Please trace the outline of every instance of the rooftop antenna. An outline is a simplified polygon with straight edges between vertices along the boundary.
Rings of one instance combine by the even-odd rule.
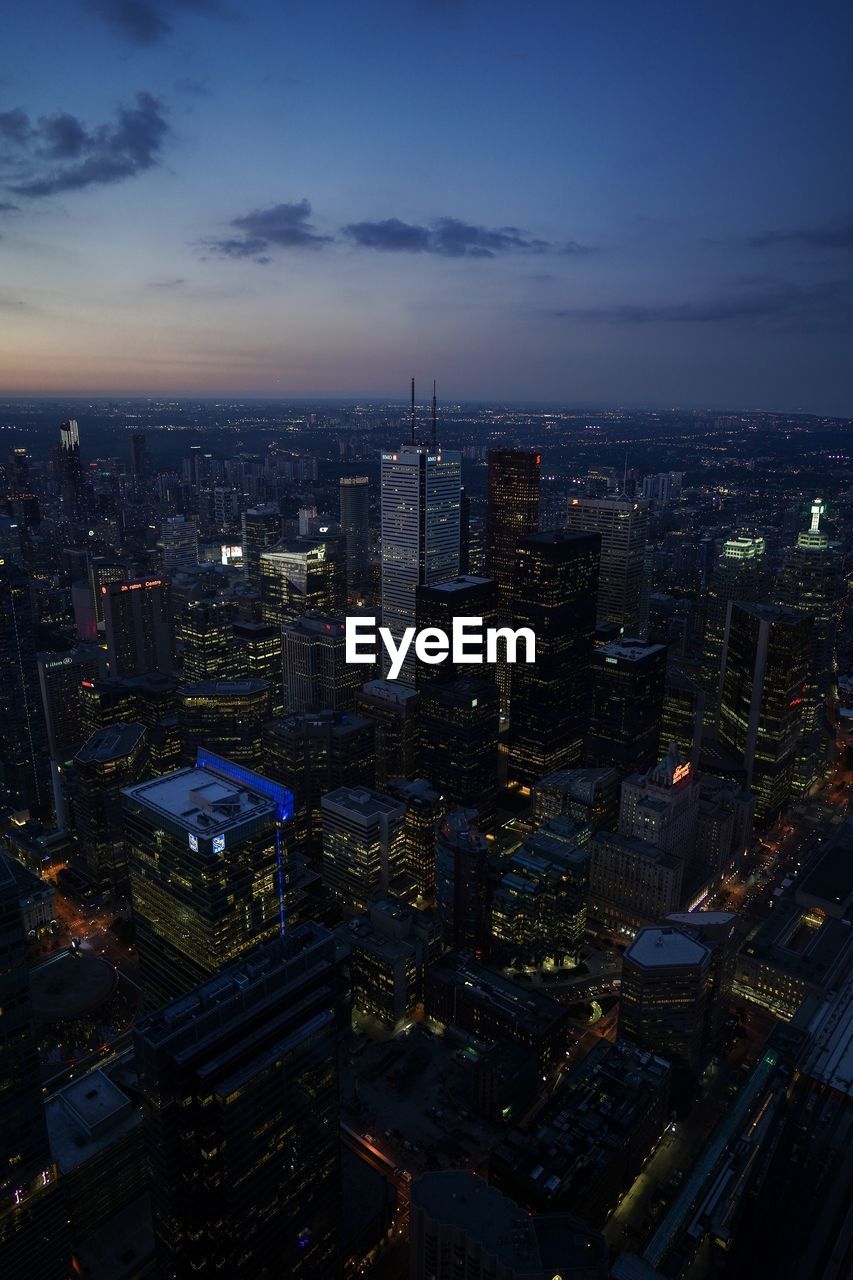
[[[432,445],[434,450],[436,448],[437,434],[437,415],[436,392],[436,383],[434,379],[432,403]]]
[[[415,380],[412,376],[411,383],[411,443],[415,445],[416,427],[415,398]]]

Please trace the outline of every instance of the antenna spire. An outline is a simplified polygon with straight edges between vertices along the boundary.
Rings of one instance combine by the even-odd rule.
[[[436,447],[437,439],[437,413],[436,390],[436,383],[434,379],[433,389],[432,406],[432,444],[434,449]]]
[[[416,429],[415,396],[415,380],[412,376],[411,383],[411,443],[415,445]]]

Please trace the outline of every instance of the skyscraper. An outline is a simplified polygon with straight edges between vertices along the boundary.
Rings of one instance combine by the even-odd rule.
[[[264,679],[270,684],[272,715],[281,715],[283,707],[282,635],[279,627],[259,622],[241,621],[234,623],[232,629],[233,643],[230,648],[230,660],[233,665],[234,678]]]
[[[621,496],[593,498],[571,498],[567,512],[567,526],[569,530],[597,533],[601,536],[601,563],[598,593],[597,623],[611,623],[620,627],[625,635],[639,634],[644,561],[648,524],[647,502]]]
[[[346,570],[343,540],[336,532],[307,537],[282,542],[260,554],[261,590],[264,622],[281,626],[311,611],[330,616],[340,615],[346,604]]]
[[[813,621],[808,615],[778,607],[729,602],[720,687],[720,740],[743,761],[747,785],[756,796],[756,821],[765,822],[777,816],[792,794],[794,762],[802,730],[803,703],[808,686],[808,668]]]
[[[367,787],[342,787],[323,796],[320,804],[323,833],[322,873],[325,884],[345,909],[365,911],[378,893],[387,892],[395,876],[404,868],[404,803]]]
[[[261,571],[260,558],[263,552],[280,541],[282,525],[281,516],[278,508],[273,505],[247,509],[242,515],[243,572],[250,587],[254,590],[261,591]]]
[[[672,926],[642,928],[623,955],[618,1034],[631,1042],[671,1060],[684,1062],[694,1071],[698,1068],[705,1038],[708,1015],[707,1004],[712,999],[711,950],[696,938]]]
[[[382,609],[383,621],[398,643],[406,628],[416,626],[416,593],[419,585],[429,585],[454,578],[459,574],[460,525],[461,453],[442,450],[439,445],[417,444],[413,442],[381,456]],[[411,657],[404,665],[400,678],[403,683],[414,684],[414,661]]]
[[[436,906],[444,943],[455,950],[469,950],[486,957],[491,951],[491,898],[495,878],[487,841],[478,828],[476,809],[456,808],[448,813],[439,825],[436,835]]]
[[[641,641],[626,639],[593,650],[590,661],[591,693],[591,713],[585,752],[587,765],[616,768],[623,776],[636,771],[644,772],[657,763],[666,669],[666,647],[662,645],[644,645]]]
[[[240,680],[208,680],[185,686],[181,690],[178,714],[183,758],[186,763],[194,761],[197,748],[201,746],[251,768],[259,768],[262,760],[262,727],[271,717],[269,684],[264,680],[244,679]]]
[[[497,582],[501,606],[511,612],[514,600],[518,547],[522,539],[536,532],[539,526],[540,478],[540,455],[532,451],[516,449],[493,449],[488,453],[488,498],[486,536],[486,573]]]
[[[396,681],[374,680],[365,683],[356,698],[356,708],[359,714],[369,718],[375,727],[376,784],[383,787],[391,777],[401,776],[408,779],[414,778],[420,769],[421,754],[420,713],[420,696],[414,688]]]
[[[181,636],[183,643],[183,678],[186,683],[239,677],[242,673],[236,669],[231,621],[233,606],[229,601],[214,597],[187,600],[181,615]]]
[[[341,477],[339,482],[340,524],[346,543],[346,568],[347,586],[350,597],[359,598],[365,593],[369,584],[370,568],[369,480],[366,475]]]
[[[169,582],[163,579],[155,578],[112,583],[101,587],[110,672],[114,676],[133,676],[151,672],[170,673],[174,667],[174,630]]]
[[[125,843],[121,791],[141,779],[147,760],[145,729],[140,723],[113,724],[94,733],[75,755],[76,791],[74,799],[75,818],[83,864],[91,880],[122,896],[130,887]]]
[[[285,626],[282,640],[286,707],[288,713],[316,712],[322,710],[343,711],[352,710],[361,683],[362,667],[347,663],[345,656],[345,620],[340,617],[331,617],[310,613]]]
[[[134,1030],[151,1174],[152,1205],[159,1273],[167,1280],[182,1280],[189,1276],[286,1276],[295,1280],[317,1280],[338,1275],[340,1210],[339,1122],[335,1019],[335,970],[333,937],[319,926],[308,922],[256,950],[175,1002],[143,1019]]]
[[[169,577],[182,570],[191,569],[198,564],[198,526],[183,515],[176,515],[165,520],[161,525],[161,541],[163,545],[163,565],[164,571]]]
[[[451,804],[476,807],[481,822],[488,826],[494,818],[498,789],[498,738],[500,713],[498,689],[492,681],[461,676],[455,679],[431,681],[421,689],[422,768],[433,787]]]
[[[589,661],[593,649],[601,538],[596,534],[556,531],[531,535],[519,544],[515,625],[531,627],[536,637],[536,660],[534,664],[518,663],[512,669],[512,705],[509,766],[509,778],[527,787],[546,774],[580,763],[589,714]]]
[[[62,510],[64,518],[74,521],[81,519],[84,514],[84,498],[79,429],[77,421],[72,419],[60,424],[59,433],[58,464]]]
[[[717,722],[720,678],[729,601],[737,600],[752,603],[760,603],[766,600],[768,584],[765,562],[765,539],[760,536],[742,533],[726,540],[719,558],[711,573],[705,598],[705,611],[701,679],[706,694],[705,723],[711,729]]]
[[[13,809],[29,809],[33,815],[46,816],[51,808],[50,769],[48,759],[46,734],[39,691],[36,651],[36,617],[31,581],[26,573],[12,565],[0,565],[0,726],[0,795],[2,803]]]
[[[430,627],[439,628],[451,636],[454,618],[479,617],[485,629],[496,624],[498,612],[498,584],[492,579],[461,575],[446,582],[419,586],[416,593],[416,618],[418,630]],[[488,680],[496,678],[496,666],[472,663],[456,665],[449,656],[440,666],[416,662],[416,680],[418,687],[435,678],[445,679],[457,675],[468,675]]]

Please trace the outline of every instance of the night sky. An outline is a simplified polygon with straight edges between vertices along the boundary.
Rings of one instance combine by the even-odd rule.
[[[4,9],[0,61],[0,393],[402,396],[412,372],[449,399],[782,409],[853,415],[853,86],[850,4],[640,0],[161,0],[38,0]]]

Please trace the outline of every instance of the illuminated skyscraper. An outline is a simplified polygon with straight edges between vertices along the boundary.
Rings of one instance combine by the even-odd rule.
[[[176,1001],[137,1023],[135,1039],[149,1161],[158,1272],[166,1280],[186,1280],[188,1276],[286,1277],[291,1280],[313,1280],[339,1275],[338,1239],[340,1216],[339,1114],[335,1017],[335,958],[333,937],[319,926],[308,922],[257,949]]]
[[[343,711],[352,710],[361,683],[363,668],[356,664],[347,664],[345,657],[345,620],[340,617],[327,617],[312,613],[302,617],[284,627],[282,643],[285,679],[285,700],[288,713],[316,712],[322,710]]]
[[[261,591],[261,569],[260,558],[263,552],[271,548],[280,541],[282,524],[280,512],[274,505],[256,508],[250,508],[242,514],[243,571],[250,587],[254,590]]]
[[[183,758],[186,763],[194,761],[197,747],[203,746],[249,768],[259,768],[262,760],[262,727],[271,717],[269,685],[265,680],[209,680],[182,687],[180,694],[179,719]]]
[[[596,534],[557,531],[535,534],[521,541],[518,553],[517,596],[513,625],[530,627],[536,638],[536,661],[532,664],[517,662],[512,669],[512,697],[509,768],[510,779],[528,787],[544,775],[581,763],[583,743],[589,719],[589,663],[593,647],[601,538]]]
[[[760,603],[766,601],[768,584],[765,562],[765,542],[763,537],[746,534],[740,534],[725,541],[719,560],[711,573],[705,599],[705,614],[702,665],[702,683],[706,694],[705,721],[707,726],[713,728],[717,721],[719,688],[728,606],[729,602],[735,600],[751,603]]]
[[[619,1035],[630,1042],[674,1061],[684,1062],[694,1071],[699,1067],[708,1017],[707,1004],[712,998],[711,950],[695,937],[674,927],[642,928],[624,954],[619,1012]]]
[[[420,778],[411,781],[400,777],[389,780],[388,793],[405,804],[403,867],[414,882],[421,898],[432,899],[435,892],[435,869],[436,857],[435,848],[436,824],[443,811],[442,801],[438,793],[426,779]]]
[[[341,477],[339,484],[340,510],[340,525],[346,541],[346,571],[348,592],[351,597],[360,598],[369,587],[370,569],[369,479],[366,475]]]
[[[281,715],[283,708],[282,637],[280,627],[259,622],[241,621],[233,624],[232,632],[233,638],[230,660],[233,665],[232,678],[264,679],[270,684],[272,715]]]
[[[73,419],[60,424],[59,433],[58,465],[63,516],[69,520],[75,521],[81,519],[84,513],[84,499],[79,429],[77,421]]]
[[[286,789],[228,763],[221,769],[215,761],[202,767],[186,768],[128,788],[123,795],[133,911],[146,1007],[152,1010],[187,993],[265,939],[272,937],[284,928],[287,872],[282,824],[292,816],[292,797]]]
[[[645,645],[639,640],[627,639],[592,650],[590,661],[591,699],[590,725],[585,748],[587,765],[616,768],[622,775],[651,768],[658,760],[660,732],[666,668],[666,647],[662,645]]]
[[[180,514],[166,519],[161,526],[161,541],[163,545],[163,567],[166,574],[171,576],[179,571],[194,568],[198,563],[198,526]]]
[[[522,539],[536,532],[539,527],[540,480],[540,455],[535,452],[517,449],[494,449],[488,453],[488,500],[486,534],[486,573],[497,582],[501,605],[511,613],[514,597],[518,547]]]
[[[721,741],[743,761],[747,785],[756,796],[756,821],[767,822],[778,814],[792,794],[794,762],[802,730],[803,703],[808,686],[808,668],[813,620],[808,615],[772,606],[730,602],[721,674],[719,732]]]
[[[365,787],[342,787],[323,796],[320,804],[323,835],[322,873],[324,882],[335,897],[345,908],[364,911],[379,893],[387,892],[395,876],[404,868],[404,804],[390,796]]]
[[[507,963],[540,966],[549,961],[558,964],[577,961],[584,943],[589,871],[589,852],[576,844],[577,827],[570,819],[557,817],[549,820],[514,853],[505,866],[492,903],[492,929],[499,951]]]
[[[343,539],[337,533],[286,541],[260,553],[261,592],[264,622],[275,625],[283,625],[310,611],[332,616],[342,613],[346,603],[346,568]]]
[[[215,598],[191,599],[186,602],[181,615],[181,636],[183,643],[183,680],[188,683],[237,677],[241,673],[235,670],[233,638],[231,628],[232,605],[228,601]]]
[[[597,622],[618,625],[627,636],[639,634],[645,549],[647,540],[648,520],[647,502],[621,496],[594,498],[571,498],[567,511],[567,528],[572,531],[598,533],[601,539],[601,556],[597,611]]]
[[[101,587],[110,673],[114,676],[133,676],[151,672],[170,673],[174,667],[174,631],[170,588],[167,580],[156,578],[111,583]]]

